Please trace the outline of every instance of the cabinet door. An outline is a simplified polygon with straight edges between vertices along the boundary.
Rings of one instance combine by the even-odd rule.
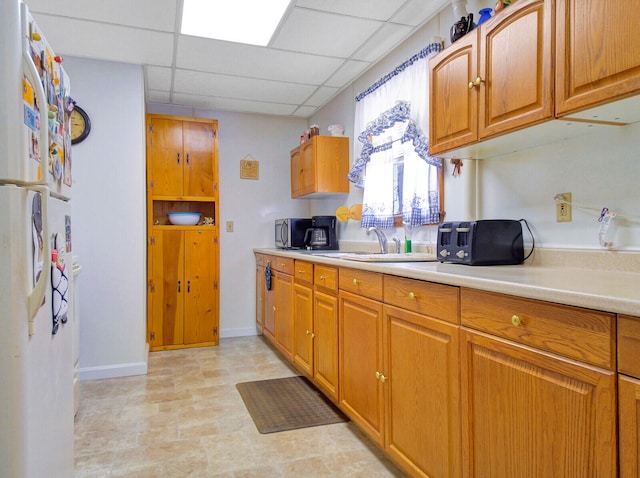
[[[301,153],[302,147],[300,146],[291,151],[290,164],[291,197],[294,198],[298,197],[302,195],[303,181],[303,172],[304,172]]]
[[[463,330],[462,369],[463,463],[467,476],[506,478],[519,477],[615,477],[617,473],[616,419],[616,378],[614,373],[501,340]]]
[[[313,351],[314,339],[313,316],[313,292],[310,287],[296,283],[294,286],[294,293],[293,306],[294,320],[293,329],[295,338],[294,351],[294,361],[309,377],[313,377]]]
[[[526,125],[530,125],[552,117],[554,112],[552,91],[553,39],[553,26],[554,2],[549,0],[518,2],[503,12],[503,20],[489,22],[481,26],[479,45],[479,72],[480,84],[473,87],[479,89],[479,139],[513,130]]]
[[[474,31],[460,39],[441,53],[430,60],[430,119],[429,123],[430,133],[430,151],[431,155],[466,144],[472,143],[478,139],[478,88],[469,88],[469,82],[474,80],[478,76],[477,55],[477,32]]]
[[[605,2],[600,0],[556,0],[557,7],[556,24],[556,69],[557,73],[556,94],[556,114],[561,115],[629,95],[640,89],[640,42],[634,15],[640,8],[640,0],[614,1]]]
[[[154,240],[150,245],[152,260],[152,273],[151,282],[152,286],[151,301],[151,308],[149,332],[151,346],[161,346],[183,344],[184,308],[184,236],[182,230],[155,231]]]
[[[276,325],[276,293],[278,286],[278,282],[276,274],[272,270],[271,277],[271,288],[267,291],[265,287],[265,309],[263,333],[264,337],[274,344],[275,344]]]
[[[301,151],[301,157],[302,171],[300,188],[303,195],[312,193],[317,190],[316,181],[316,140],[313,138],[302,145]]]
[[[383,446],[383,385],[378,377],[383,371],[382,326],[382,303],[345,292],[340,290],[339,301],[339,347],[340,355],[339,394],[341,407],[355,423],[377,443]]]
[[[620,478],[636,478],[640,477],[640,380],[635,379],[623,375],[619,375],[618,388],[619,386],[619,436],[620,458]]]
[[[278,272],[275,277],[277,282],[276,293],[276,303],[275,334],[276,344],[289,360],[293,361],[294,337],[293,295],[293,276]]]
[[[265,287],[265,269],[261,266],[256,266],[256,273],[256,326],[258,330],[262,330],[264,326],[265,308],[265,296],[266,292]]]
[[[183,164],[184,160],[183,149],[182,121],[162,118],[150,118],[147,134],[147,155],[149,163],[149,187],[154,196],[180,196],[183,192]]]
[[[337,297],[329,295],[316,291],[314,295],[314,377],[316,384],[320,387],[332,398],[337,402],[338,398],[338,301]]]
[[[215,195],[214,190],[215,176],[214,166],[215,162],[214,157],[215,146],[214,148],[215,134],[214,127],[211,123],[189,122],[183,122],[184,159],[183,192],[183,196],[204,197],[210,197]]]
[[[184,320],[184,344],[217,342],[218,317],[217,312],[217,270],[215,262],[215,231],[186,231],[185,236],[185,252],[184,257],[185,267],[184,282],[183,286],[184,292],[185,315]]]
[[[459,327],[395,307],[384,305],[385,345],[388,355],[385,370],[388,379],[385,384],[386,402],[386,419],[385,448],[389,454],[411,472],[412,476],[431,477],[458,477],[461,471],[460,422]]]

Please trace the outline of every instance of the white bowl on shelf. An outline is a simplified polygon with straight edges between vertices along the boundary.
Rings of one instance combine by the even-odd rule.
[[[171,212],[167,213],[168,217],[170,223],[174,225],[196,225],[200,220],[201,214],[193,212]]]

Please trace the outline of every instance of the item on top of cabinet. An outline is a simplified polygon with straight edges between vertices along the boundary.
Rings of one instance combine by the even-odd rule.
[[[453,43],[462,37],[475,28],[476,25],[473,22],[473,14],[471,12],[466,18],[461,16],[460,20],[453,24],[450,30],[451,43]]]
[[[334,125],[330,125],[328,128],[329,133],[330,131],[331,136],[343,136],[344,134],[344,127],[341,125],[336,125],[338,124]]]
[[[310,126],[310,136],[315,136],[320,134],[320,130],[318,125],[315,124]]]
[[[492,10],[491,8],[484,8],[479,11],[480,16],[478,21],[477,26],[479,26],[483,23],[491,18]]]

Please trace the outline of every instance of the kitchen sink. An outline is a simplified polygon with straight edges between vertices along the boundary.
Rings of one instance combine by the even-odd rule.
[[[438,261],[435,255],[427,253],[388,253],[384,254],[380,253],[364,252],[357,251],[355,252],[343,252],[337,251],[333,252],[323,251],[318,251],[312,254],[312,255],[364,262],[423,262]]]

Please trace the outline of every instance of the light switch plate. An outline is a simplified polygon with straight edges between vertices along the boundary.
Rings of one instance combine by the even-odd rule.
[[[233,221],[226,221],[226,232],[233,232],[234,228],[234,224]]]

